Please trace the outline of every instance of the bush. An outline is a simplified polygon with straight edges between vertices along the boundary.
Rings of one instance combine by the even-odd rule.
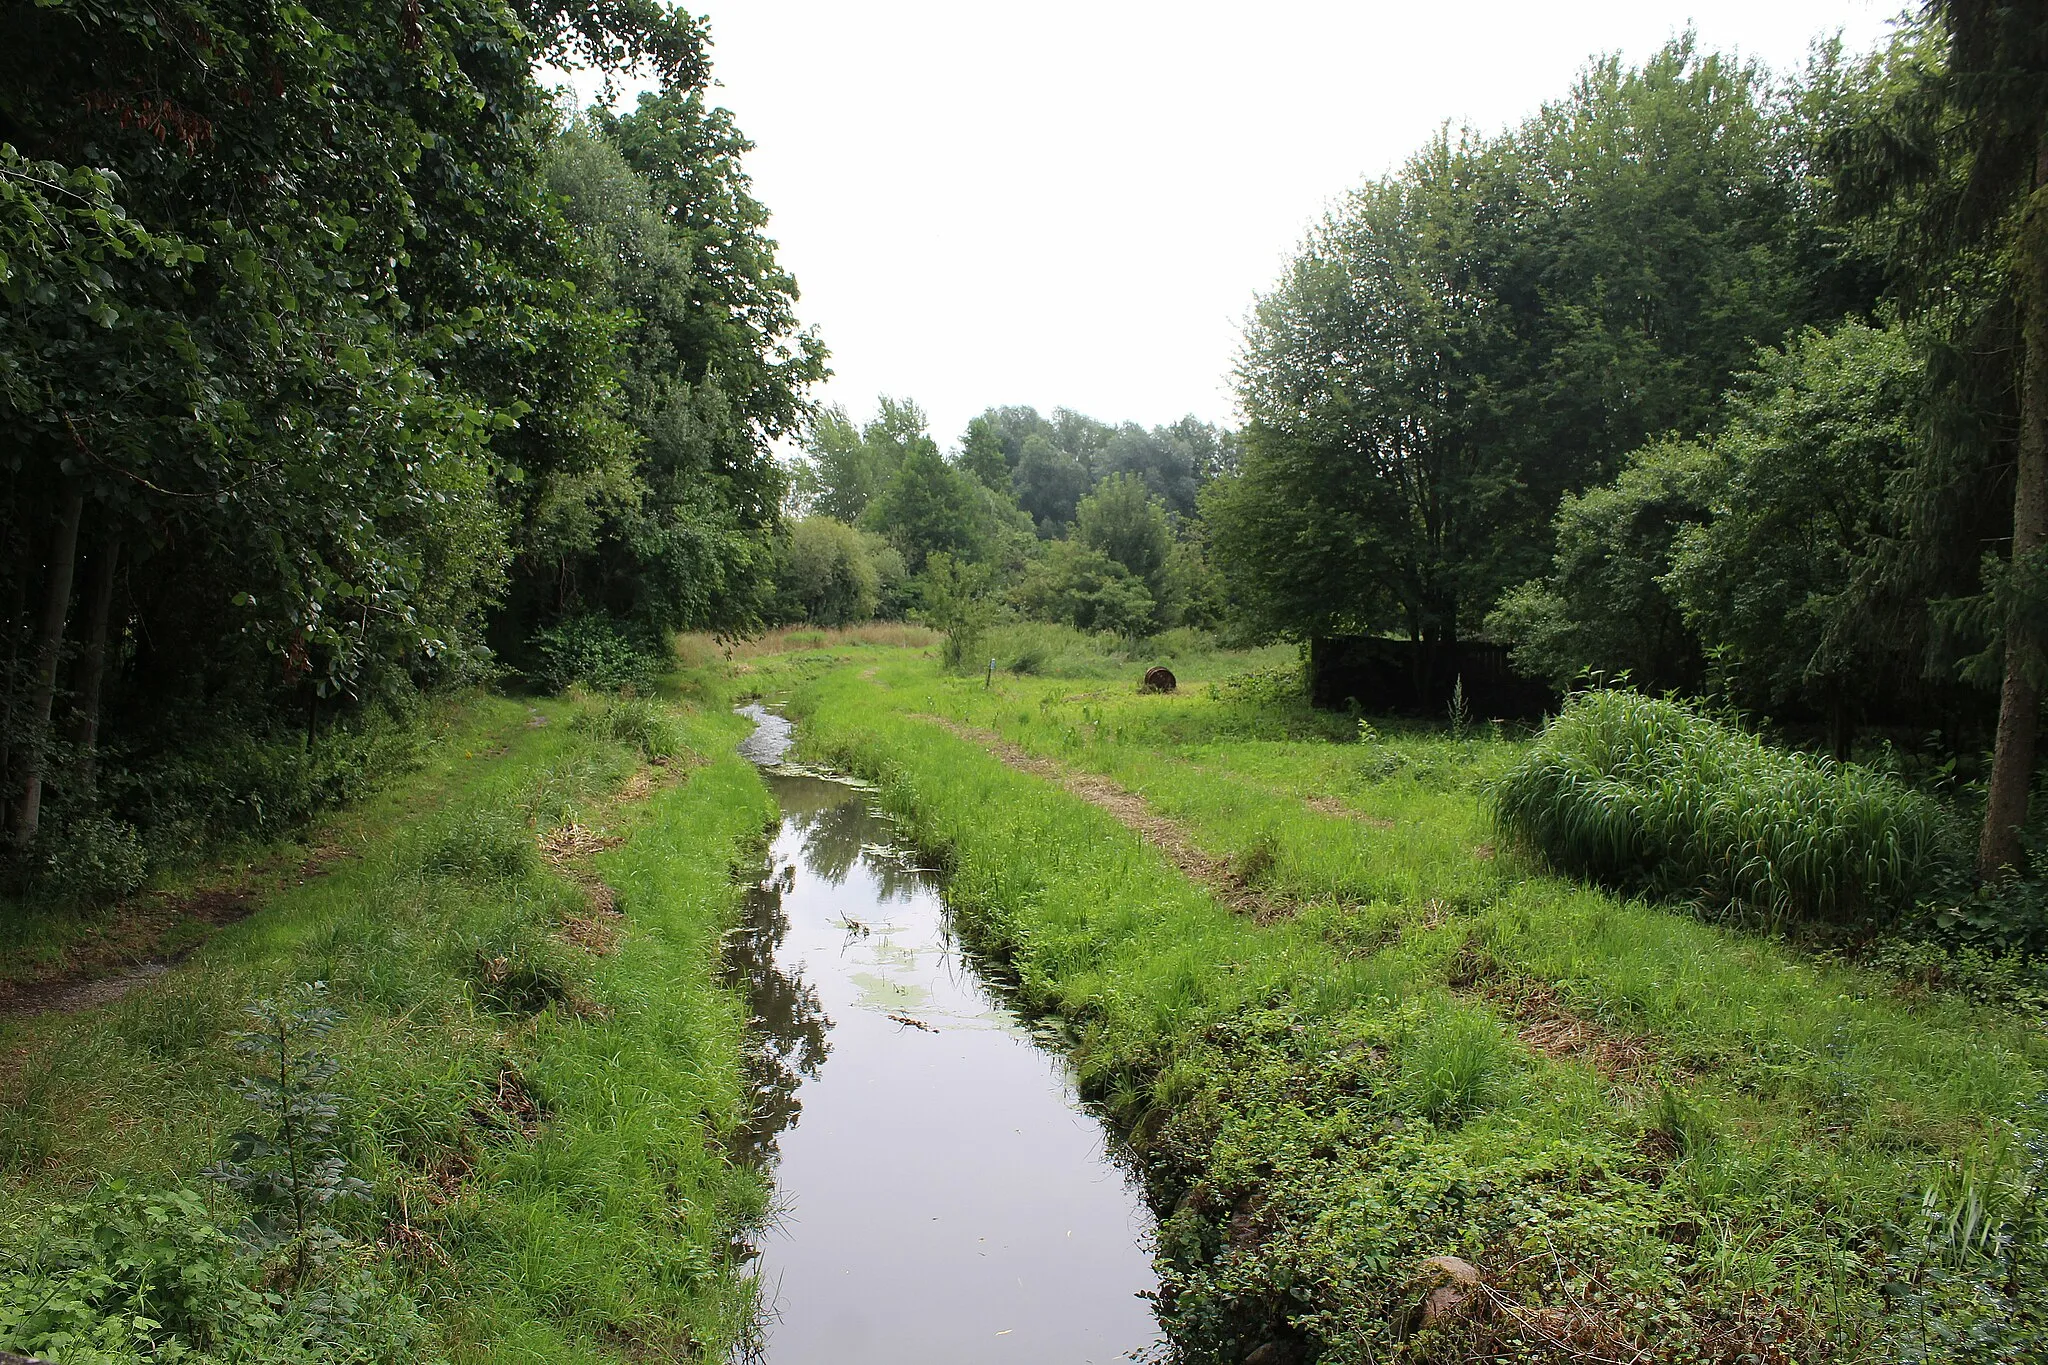
[[[139,889],[148,874],[148,858],[134,826],[96,813],[69,820],[57,828],[40,830],[28,872],[32,896],[37,902],[76,909],[92,908],[115,902]]]
[[[1907,906],[1944,860],[1945,831],[1935,803],[1870,770],[1767,747],[1758,738],[1673,702],[1616,689],[1576,695],[1497,786],[1496,818],[1502,834],[1534,850],[1558,868],[1625,891],[1695,900],[1704,907],[1758,913],[1770,924],[1816,919],[1841,921],[1872,913],[1895,913]]]
[[[163,706],[143,734],[137,721],[125,724],[127,742],[101,751],[95,803],[64,808],[60,826],[99,819],[96,856],[113,852],[106,841],[126,842],[116,827],[132,827],[148,867],[182,864],[239,838],[271,839],[318,811],[360,799],[388,776],[415,766],[426,736],[419,695],[395,684],[360,706],[320,713],[317,735],[309,735],[304,715],[250,707]]]
[[[660,651],[635,637],[612,618],[602,614],[588,613],[568,617],[533,637],[535,661],[529,675],[549,692],[560,692],[578,683],[601,691],[613,692],[629,688],[642,692],[651,691],[667,664]]]

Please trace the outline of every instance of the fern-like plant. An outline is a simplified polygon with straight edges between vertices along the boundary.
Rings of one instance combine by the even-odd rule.
[[[317,1212],[341,1199],[369,1199],[369,1185],[347,1172],[347,1160],[336,1144],[341,1098],[326,1088],[340,1064],[318,1046],[340,1019],[325,1003],[325,982],[302,984],[282,999],[259,998],[244,1009],[256,1026],[233,1035],[237,1051],[258,1063],[239,1080],[237,1090],[257,1110],[257,1123],[229,1138],[229,1156],[204,1173],[241,1195],[251,1206],[255,1240],[272,1247],[289,1245],[297,1277],[303,1280],[314,1259],[341,1239],[338,1233],[318,1220]]]

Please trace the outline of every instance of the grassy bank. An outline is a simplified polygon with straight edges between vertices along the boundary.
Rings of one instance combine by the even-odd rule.
[[[2039,1021],[1902,991],[1895,980],[1815,960],[1779,944],[1541,873],[1494,845],[1487,787],[1522,748],[1508,738],[1417,730],[1353,742],[1350,724],[1306,712],[1271,676],[1187,687],[1176,697],[1138,697],[1127,680],[943,678],[928,657],[853,649],[755,661],[732,687],[788,691],[810,753],[872,777],[921,842],[947,860],[965,930],[1011,962],[1031,1003],[1068,1021],[1085,1083],[1133,1129],[1164,1213],[1165,1314],[1194,1360],[1428,1358],[1738,1359],[2026,1358],[2042,1341],[2023,1304],[2039,1276],[1998,1241],[2038,1217],[2039,1154],[2026,1150],[2048,1059]],[[976,733],[1130,792],[1288,915],[1265,925],[1232,913],[1112,814],[992,755]],[[1457,1312],[1420,1324],[1430,1256],[1468,1259],[1485,1278]]]
[[[482,700],[432,749],[421,769],[347,814],[360,855],[262,889],[261,905],[166,974],[104,1009],[0,1018],[0,1345],[44,1351],[59,1360],[311,1360],[600,1361],[716,1355],[748,1329],[752,1292],[732,1260],[733,1233],[764,1206],[760,1180],[726,1160],[719,1141],[741,1119],[741,1004],[716,983],[718,937],[736,909],[730,869],[750,857],[773,803],[732,746],[745,727],[719,709]],[[330,1056],[337,1121],[331,1147],[369,1197],[334,1199],[317,1216],[341,1235],[300,1273],[290,1240],[254,1257],[237,1240],[252,1206],[202,1174],[257,1112],[236,1093],[237,1078],[266,1065],[230,1045],[246,1004],[317,980],[339,1024],[303,1045]]]

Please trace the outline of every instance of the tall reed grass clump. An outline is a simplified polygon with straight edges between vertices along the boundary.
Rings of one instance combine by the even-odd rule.
[[[1582,693],[1571,700],[1496,788],[1496,820],[1503,835],[1532,849],[1560,870],[1630,892],[1697,901],[1703,908],[1756,915],[1772,925],[1890,913],[1906,907],[1944,858],[1947,843],[1941,812],[1933,801],[1863,767],[1770,748],[1755,737],[1675,702],[1614,689]]]

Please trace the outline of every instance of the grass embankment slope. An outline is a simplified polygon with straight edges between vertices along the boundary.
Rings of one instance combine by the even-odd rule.
[[[719,936],[737,913],[731,869],[751,856],[774,807],[751,768],[732,752],[746,726],[724,712],[666,704],[482,700],[429,752],[422,767],[344,816],[361,855],[278,891],[167,974],[104,1009],[0,1018],[0,1343],[61,1359],[599,1361],[715,1355],[748,1330],[752,1289],[733,1262],[733,1235],[765,1206],[761,1181],[723,1156],[720,1138],[741,1121],[743,1004],[717,983]],[[294,1284],[289,1257],[254,1265],[220,1232],[239,1223],[243,1206],[201,1174],[250,1116],[234,1078],[262,1067],[230,1046],[246,1002],[321,980],[341,1022],[318,1046],[336,1061],[340,1152],[371,1198],[335,1201],[318,1215],[347,1238],[304,1283]]]
[[[1132,1128],[1163,1210],[1164,1309],[1177,1339],[1197,1361],[1501,1357],[1754,1360],[1948,1358],[1951,1329],[2010,1334],[2009,1303],[1984,1299],[1986,1226],[2016,1228],[2028,1155],[2020,1138],[2048,1068],[2041,1022],[1902,992],[1896,980],[1813,959],[1790,947],[1553,877],[1495,846],[1486,786],[1522,748],[1516,741],[1415,730],[1359,744],[1348,720],[1308,713],[1274,675],[1152,698],[1116,684],[1027,677],[945,678],[928,656],[872,649],[751,660],[728,687],[789,693],[806,752],[873,778],[922,844],[947,859],[964,931],[1012,964],[1027,1000],[1069,1022],[1084,1084]],[[1111,813],[1044,777],[1046,767],[1130,792],[1207,856],[1232,886],[1200,886]],[[1485,1276],[1461,1308],[1404,1340],[1437,1254],[1469,1259]],[[1990,1212],[1971,1230],[1923,1218],[1922,1203]],[[1233,888],[1282,913],[1264,921],[1226,909]],[[1185,671],[1227,672],[1224,658]]]

